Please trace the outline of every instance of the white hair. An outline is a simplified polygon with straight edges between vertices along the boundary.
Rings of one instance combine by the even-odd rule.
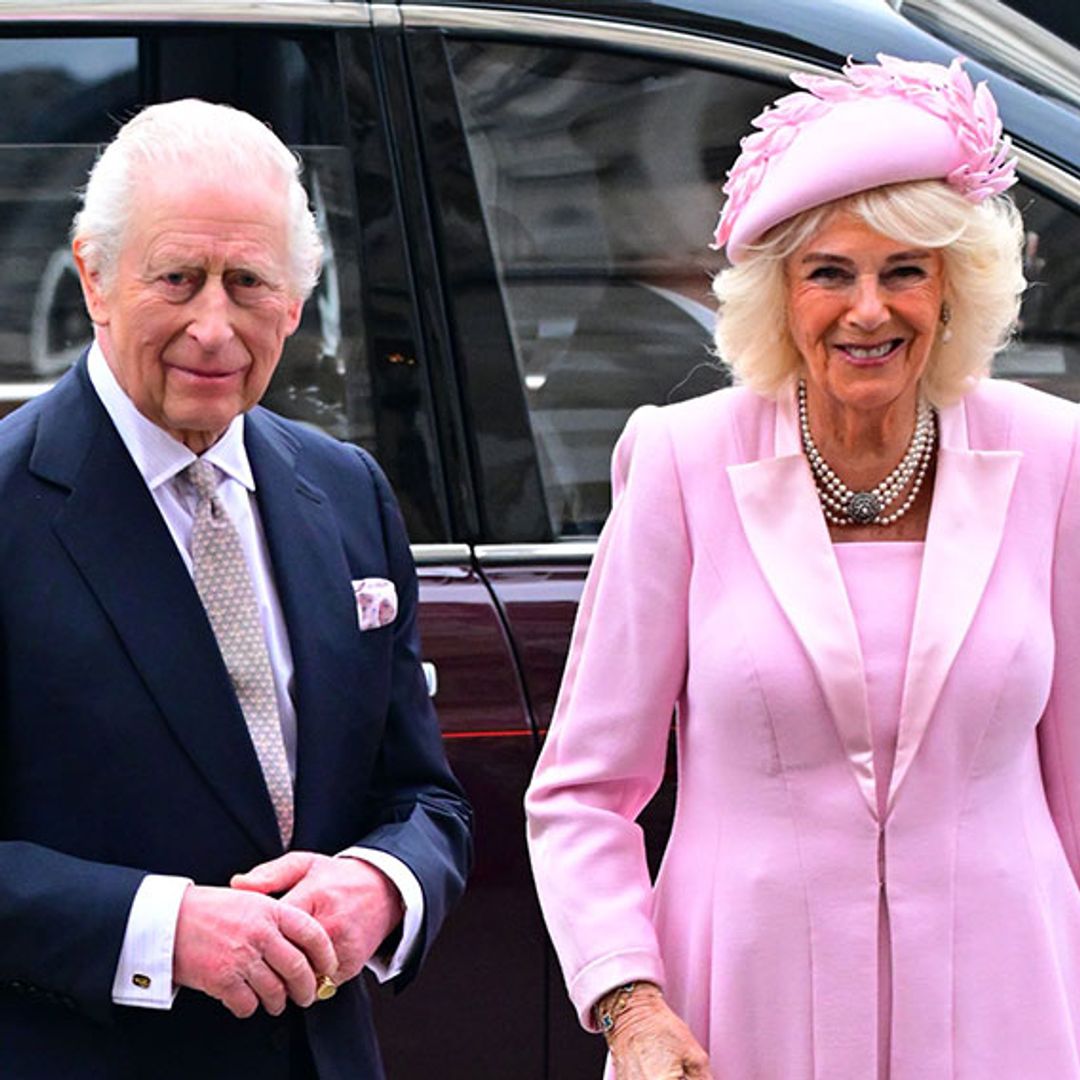
[[[226,183],[242,185],[253,175],[280,180],[285,187],[290,292],[303,299],[310,295],[318,279],[323,250],[317,226],[300,179],[301,162],[265,124],[242,110],[193,98],[149,106],[128,121],[98,156],[82,196],[83,206],[72,221],[72,239],[78,242],[87,266],[109,284],[114,273],[140,178],[151,170],[185,168]]]

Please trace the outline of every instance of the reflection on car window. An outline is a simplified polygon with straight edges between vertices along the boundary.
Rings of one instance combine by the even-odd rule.
[[[614,442],[632,408],[647,402],[659,404],[712,390],[726,381],[709,353],[713,315],[709,279],[723,264],[707,247],[721,200],[720,187],[753,117],[776,96],[776,84],[739,75],[607,52],[490,42],[451,41],[448,46],[459,103],[526,395],[554,536],[597,534],[611,506],[607,462]],[[1078,223],[1076,213],[1022,185],[1015,192],[1028,226],[1028,276],[1035,284],[1023,305],[1022,335],[998,360],[997,372],[1080,399]]]
[[[116,126],[113,118],[129,116],[136,104],[138,91],[138,41],[131,37],[70,40],[42,38],[0,39],[0,93],[5,103],[0,115],[0,327],[4,347],[0,355],[0,382],[6,385],[0,411],[6,411],[26,395],[21,386],[55,378],[78,356],[90,334],[67,242],[67,233],[76,204],[74,193],[83,184],[96,152],[96,143],[111,137]]]
[[[1021,183],[1011,192],[1023,215],[1026,230],[1024,269],[1029,285],[1021,311],[1019,335],[1013,343],[995,358],[994,373],[999,376],[1018,379],[1073,400],[1080,400],[1080,222],[1075,211]]]
[[[138,97],[138,41],[133,38],[55,39],[44,38],[8,39],[0,39],[0,93],[5,106],[0,114],[0,143],[53,143],[106,141],[116,132],[114,118],[129,116]]]
[[[0,414],[64,373],[92,339],[67,238],[70,222],[99,145],[113,138],[118,125],[140,108],[140,69],[154,71],[151,101],[195,94],[244,107],[272,123],[305,159],[305,176],[327,253],[326,267],[298,331],[289,341],[266,402],[284,414],[319,427],[340,438],[374,446],[373,404],[360,317],[360,286],[351,159],[331,121],[338,113],[323,106],[334,90],[333,66],[323,62],[334,45],[326,35],[230,34],[147,35],[140,38],[66,38],[0,39],[0,87],[5,99],[0,132]]]
[[[719,186],[745,132],[745,121],[776,94],[773,86],[725,74],[632,57],[570,49],[454,42],[449,47],[460,105],[525,389],[554,533],[563,536],[596,534],[610,508],[609,453],[632,408],[647,402],[659,404],[713,390],[727,381],[710,353],[714,310],[708,282],[721,263],[706,247],[717,215]]]
[[[263,404],[288,417],[309,423],[342,440],[354,442],[374,450],[376,441],[370,369],[366,361],[359,307],[361,292],[352,183],[353,169],[348,151],[342,147],[293,147],[304,160],[304,178],[324,246],[324,263],[319,283],[304,309],[302,321],[296,333],[289,340]]]

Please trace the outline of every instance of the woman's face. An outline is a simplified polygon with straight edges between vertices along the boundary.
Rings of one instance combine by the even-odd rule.
[[[809,394],[839,409],[873,412],[915,403],[917,382],[925,370],[940,322],[944,290],[943,262],[940,252],[884,237],[854,216],[840,212],[828,218],[820,230],[785,260],[788,330],[805,364]]]

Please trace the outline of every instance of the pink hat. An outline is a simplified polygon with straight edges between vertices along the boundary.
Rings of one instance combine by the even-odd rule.
[[[726,247],[729,262],[738,263],[749,246],[775,225],[803,211],[856,192],[903,181],[942,179],[974,204],[1005,190],[1015,182],[1016,158],[1009,158],[1010,142],[1003,135],[995,101],[984,82],[975,87],[957,59],[947,68],[936,63],[905,61],[879,53],[877,65],[848,63],[842,71],[846,79],[797,74],[790,77],[803,91],[785,95],[751,122],[759,130],[741,141],[742,148],[723,189],[727,197],[715,235],[714,247]]]

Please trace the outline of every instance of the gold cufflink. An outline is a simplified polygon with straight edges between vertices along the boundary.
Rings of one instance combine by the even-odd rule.
[[[138,973],[132,974],[132,982],[137,988],[145,990],[151,987],[152,981],[150,977],[144,974]]]

